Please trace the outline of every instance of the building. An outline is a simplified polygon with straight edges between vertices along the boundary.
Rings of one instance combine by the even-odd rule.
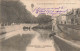
[[[80,18],[80,9],[73,9],[68,13],[66,14],[67,18],[67,23],[70,24],[75,25],[80,24],[80,20],[79,22]]]
[[[62,14],[58,16],[57,19],[58,24],[66,24],[67,19],[66,21],[66,15],[64,14]]]

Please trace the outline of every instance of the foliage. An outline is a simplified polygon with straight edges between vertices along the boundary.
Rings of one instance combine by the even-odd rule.
[[[51,21],[51,16],[44,14],[40,14],[39,16],[38,14],[37,20],[38,18],[38,23],[41,24],[45,24]]]
[[[2,17],[1,15],[2,23],[6,23],[10,24],[14,22],[15,23],[31,23],[32,21],[31,20],[33,15],[26,9],[25,5],[24,5],[19,1],[5,1],[1,2],[1,13]]]

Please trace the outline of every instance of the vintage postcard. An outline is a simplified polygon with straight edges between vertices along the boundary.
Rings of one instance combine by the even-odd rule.
[[[80,51],[80,0],[0,0],[0,51]]]

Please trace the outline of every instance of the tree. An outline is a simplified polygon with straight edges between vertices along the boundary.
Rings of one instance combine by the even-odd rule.
[[[25,5],[24,5],[19,1],[2,1],[1,4],[1,13],[2,17],[1,15],[2,22],[1,20],[2,23],[7,23],[8,22],[10,24],[14,22],[17,23],[31,23],[32,14],[26,9]]]
[[[37,20],[38,18],[38,23],[41,24],[45,24],[51,21],[51,16],[44,14],[40,14],[39,16],[38,14]]]

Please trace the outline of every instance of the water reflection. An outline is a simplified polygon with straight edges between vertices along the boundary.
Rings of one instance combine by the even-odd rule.
[[[54,43],[51,39],[50,41],[49,34],[52,32],[49,30],[38,29],[36,30],[37,32],[36,36],[32,39],[31,44],[28,44],[30,45],[26,48],[27,50],[28,51],[47,51],[45,50],[50,51],[55,51]]]
[[[46,41],[50,40],[50,37],[49,36],[51,32],[51,30],[48,30],[39,29],[35,30],[39,33],[39,35],[38,39],[41,41]]]
[[[1,48],[2,46],[1,51],[26,51],[25,48],[26,50],[26,45],[27,47],[29,43],[30,44],[33,37],[33,35],[29,34],[25,35],[21,35],[23,36],[18,35],[6,40],[1,42]]]
[[[3,51],[37,51],[41,50],[39,51],[46,50],[51,51],[55,51],[55,49],[53,45],[54,45],[52,41],[49,39],[49,35],[50,31],[44,30],[40,30],[40,29],[36,31],[32,30],[28,31],[18,30],[14,32],[12,32],[8,34],[7,33],[4,37],[4,41],[3,38],[0,43],[0,50]],[[47,46],[47,47],[46,48],[46,46]]]

